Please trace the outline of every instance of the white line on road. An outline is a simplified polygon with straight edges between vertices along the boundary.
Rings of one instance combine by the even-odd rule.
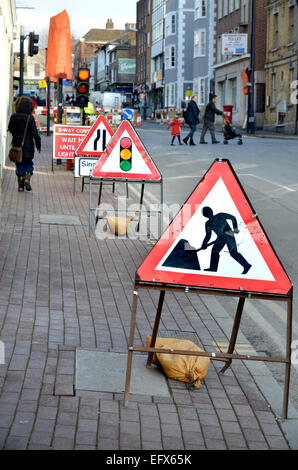
[[[283,185],[280,184],[265,178],[253,174],[243,173],[245,174],[240,174],[237,176],[249,176],[260,180],[276,186],[290,192],[296,192],[296,190],[287,186]]]

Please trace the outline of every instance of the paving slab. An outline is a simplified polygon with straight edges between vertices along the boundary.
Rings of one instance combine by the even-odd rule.
[[[79,217],[75,216],[58,214],[40,214],[40,223],[42,224],[63,225],[81,225],[81,221],[80,221]]]
[[[127,359],[127,354],[86,350],[82,349],[76,349],[76,358],[75,390],[84,390],[100,392],[121,393],[125,391],[125,383]],[[164,374],[156,367],[146,368],[147,357],[134,354],[133,359],[131,382],[131,393],[136,394],[155,396],[163,396],[170,397],[169,389]]]

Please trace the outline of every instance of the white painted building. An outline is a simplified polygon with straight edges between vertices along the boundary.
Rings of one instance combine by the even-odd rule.
[[[7,130],[10,115],[11,115],[13,107],[13,44],[16,21],[16,9],[15,0],[0,0],[0,62],[1,66],[0,83],[0,101],[1,105],[0,122],[0,176],[2,180],[2,173],[9,147],[10,141]]]

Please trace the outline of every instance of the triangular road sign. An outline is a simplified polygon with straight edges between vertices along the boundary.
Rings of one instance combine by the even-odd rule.
[[[229,161],[216,159],[172,222],[138,269],[136,278],[140,281],[199,287],[220,290],[234,290],[270,294],[287,295],[292,285],[257,217]]]
[[[88,133],[78,147],[75,152],[76,156],[101,156],[109,142],[114,133],[104,116],[100,115],[99,116],[91,127]]]
[[[130,180],[148,180],[161,181],[161,176],[157,168],[148,153],[136,132],[129,121],[123,120],[119,127],[110,141],[105,151],[92,172],[92,177],[97,178],[120,178]]]

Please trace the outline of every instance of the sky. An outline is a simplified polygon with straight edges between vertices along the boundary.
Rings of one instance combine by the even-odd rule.
[[[39,34],[42,31],[48,31],[49,25],[50,17],[55,16],[65,9],[68,14],[70,19],[71,31],[77,39],[82,37],[91,29],[95,28],[100,29],[105,28],[106,22],[109,17],[113,20],[115,29],[124,29],[125,23],[136,23],[136,0],[76,0],[16,0],[17,7],[34,7],[34,9],[25,9],[17,8],[18,21],[23,24],[25,33],[32,31]]]

